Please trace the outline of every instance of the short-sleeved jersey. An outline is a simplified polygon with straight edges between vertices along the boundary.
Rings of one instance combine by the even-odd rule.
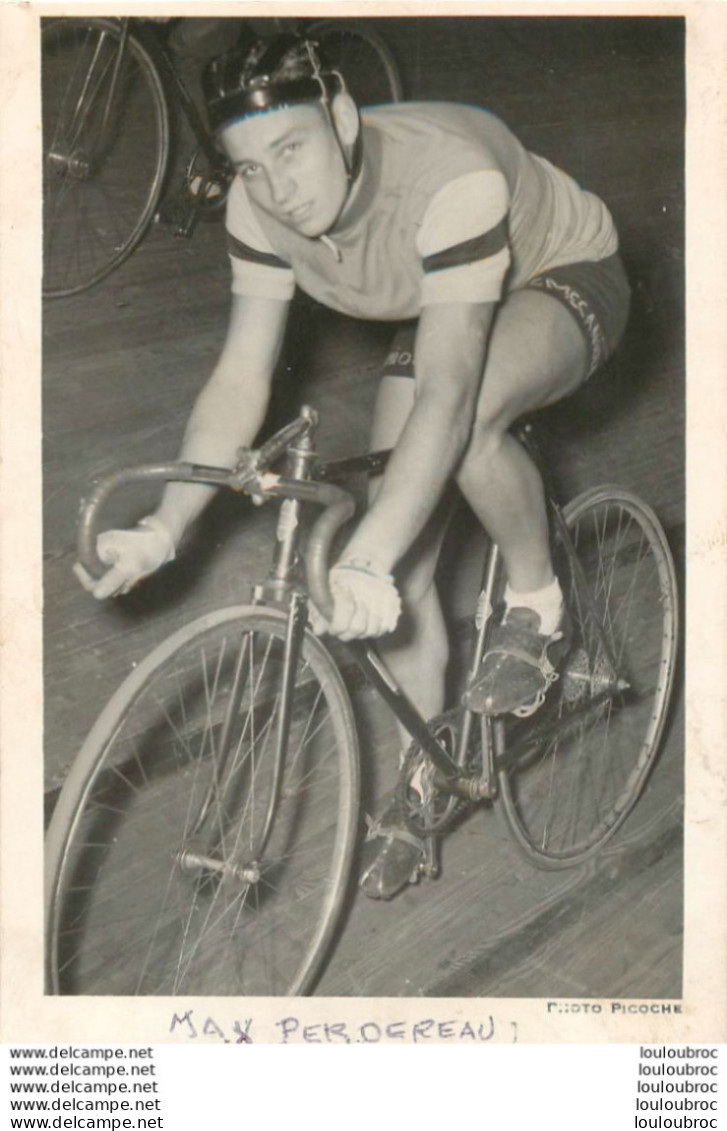
[[[378,320],[399,320],[417,317],[424,305],[456,301],[494,302],[545,270],[583,260],[597,261],[616,252],[619,241],[606,205],[549,162],[528,152],[502,122],[486,111],[471,107],[434,103],[413,103],[371,109],[362,113],[363,159],[361,173],[334,228],[321,239],[305,238],[250,201],[241,176],[234,179],[227,205],[228,244],[233,270],[233,292],[289,299],[296,285],[328,307],[356,317]]]

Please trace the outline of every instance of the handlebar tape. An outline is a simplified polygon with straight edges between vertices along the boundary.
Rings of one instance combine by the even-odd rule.
[[[332,484],[288,479],[274,475],[267,475],[264,492],[265,497],[289,498],[324,506],[324,510],[311,529],[305,558],[310,596],[323,616],[331,618],[333,603],[328,583],[328,564],[332,542],[337,532],[355,511],[355,500],[349,492]],[[226,469],[203,466],[180,462],[147,464],[121,469],[97,481],[89,497],[81,502],[78,536],[78,560],[93,578],[99,579],[108,569],[96,552],[97,522],[101,508],[110,496],[121,488],[138,482],[159,481],[192,482],[210,486],[224,486],[239,490],[239,484],[235,482],[234,473]]]
[[[138,482],[159,481],[169,481],[194,482],[211,486],[230,485],[231,473],[226,469],[201,466],[180,462],[162,464],[145,464],[121,469],[94,482],[90,496],[81,501],[78,532],[78,558],[81,564],[94,579],[98,579],[109,569],[98,556],[96,549],[97,521],[100,510],[109,497],[121,488]]]

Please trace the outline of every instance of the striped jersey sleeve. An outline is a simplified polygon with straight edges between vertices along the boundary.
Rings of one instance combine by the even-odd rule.
[[[236,294],[277,299],[288,301],[292,298],[295,288],[294,274],[290,266],[275,254],[253,211],[240,178],[235,178],[228,194],[226,221],[227,247],[232,269],[232,292]]]
[[[417,239],[417,249],[422,258],[424,277],[422,292],[422,305],[452,302],[496,302],[501,298],[503,282],[511,259],[508,241],[507,220],[509,205],[509,192],[505,176],[497,170],[480,170],[454,179],[436,193],[425,212]]]

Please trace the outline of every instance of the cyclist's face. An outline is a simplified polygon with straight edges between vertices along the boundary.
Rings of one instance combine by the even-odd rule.
[[[221,136],[228,154],[250,197],[257,205],[303,235],[314,238],[327,232],[336,221],[347,195],[347,176],[341,149],[323,109],[317,103],[298,106],[256,115],[229,126]]]

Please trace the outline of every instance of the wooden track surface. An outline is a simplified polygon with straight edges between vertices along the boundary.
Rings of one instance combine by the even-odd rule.
[[[683,46],[680,20],[532,19],[385,20],[383,29],[398,57],[410,97],[458,100],[486,105],[505,119],[531,148],[561,165],[606,200],[615,215],[635,294],[631,322],[619,356],[570,402],[547,413],[547,461],[567,496],[596,482],[616,481],[646,497],[656,507],[680,556],[684,528],[683,195]],[[178,625],[217,605],[244,599],[250,580],[265,572],[273,515],[233,501],[217,500],[176,564],[123,600],[96,606],[72,578],[76,508],[90,478],[121,463],[173,457],[193,398],[209,370],[224,335],[229,286],[222,223],[200,224],[191,242],[179,241],[161,224],[121,270],[91,293],[46,304],[44,311],[45,597],[46,782],[51,797],[99,709],[134,662]],[[354,898],[340,943],[319,988],[330,995],[679,996],[681,972],[681,823],[683,714],[677,705],[662,762],[643,801],[609,854],[595,866],[570,874],[543,875],[521,861],[495,815],[479,810],[445,844],[443,879],[411,889],[389,906]],[[316,405],[323,418],[319,450],[328,457],[363,451],[378,369],[391,333],[387,327],[354,322],[305,302],[295,313],[270,419],[280,422],[302,401]],[[362,691],[368,800],[371,804],[390,781],[394,742],[390,719]],[[477,531],[464,514],[443,565],[452,609],[464,611],[479,543]],[[151,500],[135,495],[120,501],[111,516],[116,523],[141,515]]]

